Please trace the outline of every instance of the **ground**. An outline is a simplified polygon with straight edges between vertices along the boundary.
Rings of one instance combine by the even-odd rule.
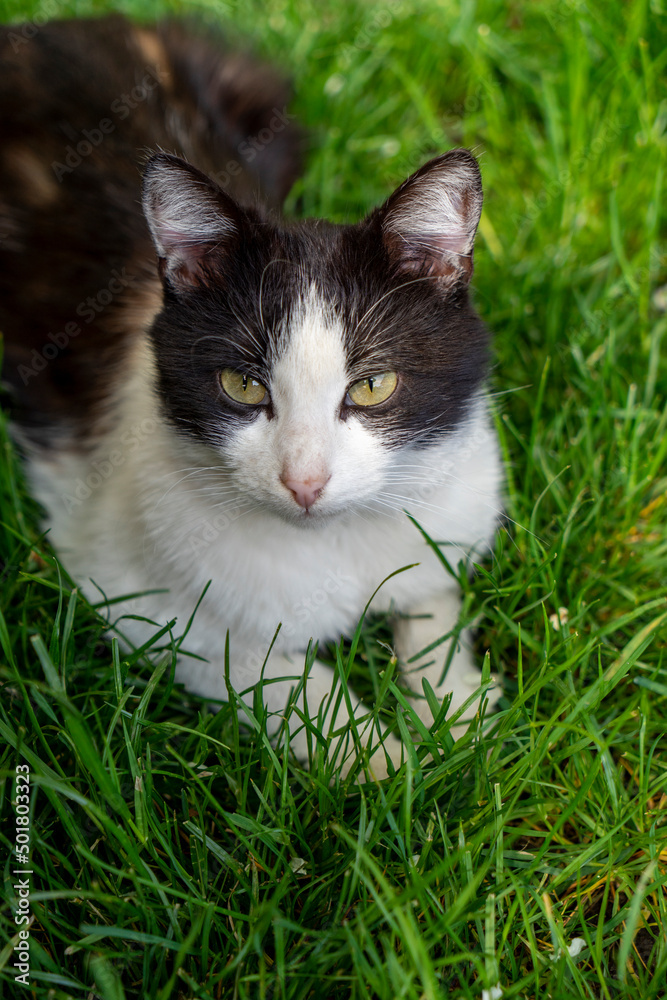
[[[667,123],[665,18],[660,0],[467,2],[317,3],[313,0],[251,1],[198,7],[202,17],[290,69],[295,81],[294,109],[309,130],[308,169],[287,202],[289,213],[356,220],[433,153],[462,144],[478,154],[486,192],[473,281],[476,305],[496,337],[492,388],[507,470],[506,515],[493,555],[470,580],[462,572],[463,623],[476,620],[478,661],[502,679],[503,697],[495,715],[482,708],[474,731],[454,745],[439,719],[399,773],[380,784],[339,780],[321,736],[313,731],[310,771],[267,742],[259,707],[242,739],[234,710],[213,715],[171,683],[169,658],[156,670],[143,654],[128,658],[101,641],[102,626],[61,575],[7,444],[2,454],[0,769],[4,885],[0,919],[0,977],[14,986],[19,909],[16,764],[29,765],[31,854],[30,996],[41,997],[410,998],[662,998],[667,993],[667,777],[666,773],[667,373],[660,346],[667,324],[663,180]],[[391,678],[386,624],[373,622],[339,653],[340,667],[370,678],[385,715],[406,732],[412,718]],[[33,19],[25,41],[46,15],[99,12],[108,4],[5,2],[5,19]],[[159,13],[196,8],[128,0],[121,9],[150,21]]]

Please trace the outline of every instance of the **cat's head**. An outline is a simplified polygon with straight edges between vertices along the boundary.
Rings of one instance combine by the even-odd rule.
[[[158,369],[158,389],[166,416],[176,427],[217,451],[239,487],[255,500],[293,522],[314,524],[372,499],[399,449],[428,447],[458,427],[480,389],[488,364],[488,333],[468,301],[468,285],[472,271],[473,245],[482,205],[481,175],[475,158],[466,150],[455,150],[435,158],[406,180],[380,208],[356,225],[339,226],[316,220],[287,224],[237,204],[201,172],[175,157],[159,153],[148,162],[144,185],[144,209],[157,251],[165,301],[151,332]]]

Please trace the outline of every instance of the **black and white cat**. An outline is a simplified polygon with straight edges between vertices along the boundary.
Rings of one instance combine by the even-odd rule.
[[[460,607],[454,584],[405,511],[412,514],[453,563],[488,550],[498,517],[501,467],[484,391],[489,334],[468,301],[474,239],[483,201],[476,158],[462,148],[436,157],[405,181],[384,204],[355,226],[320,221],[286,222],[275,213],[299,169],[300,134],[286,111],[286,88],[271,70],[244,56],[223,52],[172,24],[138,29],[120,18],[48,24],[28,40],[10,26],[0,34],[0,116],[4,141],[0,159],[0,324],[6,339],[4,378],[12,389],[15,420],[34,494],[45,508],[50,541],[91,599],[149,592],[122,604],[122,610],[161,623],[177,618],[182,631],[210,580],[185,644],[199,658],[183,657],[178,676],[192,691],[224,699],[224,647],[229,629],[232,684],[241,692],[255,683],[277,625],[283,623],[264,672],[264,698],[277,719],[301,673],[309,639],[335,640],[354,628],[375,588],[401,566],[419,564],[385,582],[372,607],[396,613],[395,649],[403,664],[454,628]],[[458,648],[442,680],[448,642],[411,663],[406,678],[418,696],[425,677],[440,697],[453,691],[452,708],[460,706],[479,683],[469,652]],[[332,671],[315,660],[306,684],[311,716],[332,691]],[[142,645],[156,629],[137,617],[123,617],[117,626],[131,644]],[[415,697],[415,708],[427,725],[433,721],[425,700]],[[390,736],[384,746],[397,764],[402,747]],[[303,731],[291,740],[297,753],[306,753]],[[351,692],[354,714],[368,711]],[[380,753],[372,761],[377,774],[385,773]],[[342,726],[347,712],[344,701],[334,721]]]

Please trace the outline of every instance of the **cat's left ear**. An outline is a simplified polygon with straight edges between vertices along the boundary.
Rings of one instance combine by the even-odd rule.
[[[145,167],[143,189],[143,209],[158,254],[160,274],[176,292],[184,292],[206,284],[208,279],[224,265],[224,257],[231,253],[239,238],[242,223],[241,210],[231,198],[203,173],[178,157],[159,152],[150,159]]]
[[[390,259],[399,274],[432,276],[446,279],[447,284],[469,281],[473,270],[473,244],[482,209],[482,187],[480,170],[475,157],[466,149],[455,149],[431,160],[404,182],[378,211],[383,241]]]

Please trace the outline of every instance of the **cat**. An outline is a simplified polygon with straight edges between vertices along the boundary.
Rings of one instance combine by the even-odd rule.
[[[172,23],[140,28],[117,16],[95,20],[49,22],[27,37],[14,25],[1,30],[0,325],[5,337],[4,381],[11,393],[13,423],[33,493],[45,510],[48,539],[91,600],[126,598],[108,608],[115,628],[130,646],[142,646],[166,621],[189,627],[176,678],[206,698],[226,699],[224,665],[227,630],[232,684],[250,703],[261,672],[271,733],[301,675],[310,639],[336,640],[353,630],[373,594],[371,609],[395,615],[395,648],[418,715],[427,726],[434,722],[420,683],[427,679],[439,699],[452,694],[450,712],[462,705],[480,682],[463,635],[442,678],[450,639],[427,651],[455,629],[460,608],[459,590],[407,510],[454,565],[488,552],[497,526],[502,478],[499,450],[485,392],[490,335],[469,300],[474,241],[482,207],[480,168],[471,152],[458,148],[432,158],[357,225],[283,220],[278,211],[301,169],[303,134],[288,110],[288,87],[274,69]],[[297,704],[328,732],[369,711],[352,690],[337,708],[328,704],[334,673],[315,658]],[[390,733],[369,760],[376,777],[401,761],[402,742]],[[291,745],[298,757],[307,757],[306,731],[293,713]]]

